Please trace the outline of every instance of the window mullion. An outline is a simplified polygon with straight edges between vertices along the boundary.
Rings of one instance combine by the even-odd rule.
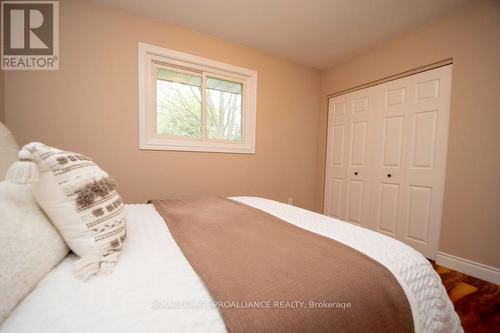
[[[207,117],[207,113],[206,106],[207,108],[206,98],[206,75],[203,71],[202,75],[201,90],[201,140],[202,142],[206,141],[207,137],[207,123],[206,125]]]

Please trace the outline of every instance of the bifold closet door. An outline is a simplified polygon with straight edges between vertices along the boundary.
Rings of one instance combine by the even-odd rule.
[[[408,128],[408,147],[406,159],[406,178],[405,187],[407,204],[404,208],[401,239],[433,260],[438,250],[444,193],[449,120],[451,93],[452,65],[414,75],[410,88],[412,92],[409,111]]]
[[[348,126],[350,107],[351,104],[350,95],[345,95],[329,99],[328,116],[328,133],[327,154],[325,176],[324,209],[325,214],[345,221],[345,208],[347,164],[346,159],[347,154]]]
[[[373,87],[377,96],[377,113],[375,118],[376,138],[371,147],[375,151],[374,176],[374,188],[372,200],[370,228],[395,238],[401,239],[403,219],[403,207],[406,203],[403,189],[405,181],[406,159],[408,140],[408,105],[411,79],[405,78]]]
[[[403,207],[403,217],[401,239],[428,257],[434,259],[435,255],[438,250],[444,192],[444,190],[448,132],[451,91],[451,65],[411,76],[412,81],[410,85],[410,101],[408,111],[408,147],[406,156],[405,189],[407,205]]]
[[[373,130],[374,116],[372,109],[374,95],[371,90],[364,89],[329,100],[329,112],[328,117],[329,121],[328,134],[329,140],[327,150],[326,178],[325,185],[325,214],[356,224],[368,227],[370,208],[370,192],[372,185],[372,159],[368,145],[373,139]]]
[[[329,102],[329,123],[325,191],[324,213],[372,229],[403,241],[418,250],[428,258],[434,258],[438,248],[444,187],[451,88],[451,65],[413,75],[333,98]]]
[[[372,89],[363,89],[350,94],[351,111],[349,114],[348,129],[346,178],[346,211],[345,220],[352,223],[366,227],[369,227],[370,215],[370,201],[372,185],[372,174],[373,164],[368,145],[373,139],[373,132],[374,116],[372,108],[374,95]]]
[[[379,97],[375,123],[376,133],[374,187],[371,214],[371,228],[396,238],[410,245],[429,258],[434,258],[438,249],[443,199],[445,172],[451,86],[451,65],[409,76],[374,87]]]

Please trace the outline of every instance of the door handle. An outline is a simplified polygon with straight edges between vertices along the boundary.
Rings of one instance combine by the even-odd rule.
[[[392,176],[389,172],[387,175],[388,179],[389,178]]]

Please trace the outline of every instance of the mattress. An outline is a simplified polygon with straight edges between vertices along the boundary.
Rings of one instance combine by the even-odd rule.
[[[0,328],[0,333],[11,332],[123,332],[227,332],[224,323],[203,283],[196,274],[169,233],[163,220],[152,205],[125,205],[128,216],[128,240],[113,274],[96,276],[85,283],[76,279],[71,272],[76,257],[70,255],[51,271],[11,314]],[[251,197],[237,197],[233,199],[270,213],[289,223],[341,242],[369,256],[389,269],[400,283],[408,298],[414,319],[416,332],[462,332],[459,320],[439,278],[427,260],[418,252],[398,241],[378,233],[296,207],[261,198]]]

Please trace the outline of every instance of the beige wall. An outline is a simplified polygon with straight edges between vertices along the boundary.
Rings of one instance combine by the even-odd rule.
[[[120,191],[127,202],[143,202],[151,198],[181,197],[205,194],[230,196],[239,195],[255,195],[283,201],[292,196],[298,205],[308,208],[315,207],[317,140],[319,110],[320,72],[249,48],[138,16],[90,2],[61,0],[60,71],[14,72],[6,73],[6,122],[21,144],[36,140],[91,156],[117,179]],[[255,155],[153,151],[138,150],[138,106],[137,43],[140,41],[174,49],[248,68],[258,71],[257,130],[257,151]]]
[[[5,115],[4,112],[5,103],[4,96],[4,71],[2,70],[0,70],[0,122],[4,122]]]
[[[322,74],[322,89],[318,169],[318,210],[322,204],[326,134],[327,95],[335,92],[451,57],[454,59],[452,89],[451,113],[443,221],[439,251],[500,268],[500,58],[500,1],[487,1],[478,1],[454,14],[402,35],[332,68]]]

